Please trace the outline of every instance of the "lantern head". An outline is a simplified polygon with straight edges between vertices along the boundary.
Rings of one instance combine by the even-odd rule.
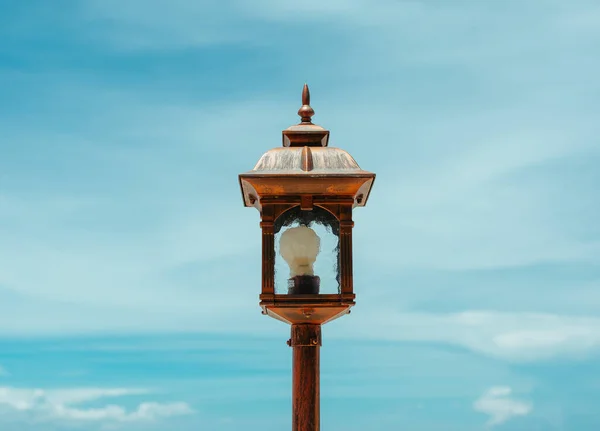
[[[260,296],[263,312],[287,323],[325,323],[347,313],[354,303],[352,272],[352,209],[366,205],[376,174],[362,170],[350,154],[343,150],[328,146],[329,131],[311,122],[314,112],[310,105],[310,93],[305,84],[302,97],[302,106],[298,112],[302,119],[300,123],[283,131],[283,146],[266,151],[252,171],[239,175],[244,206],[257,208],[261,214],[262,242],[262,292]]]

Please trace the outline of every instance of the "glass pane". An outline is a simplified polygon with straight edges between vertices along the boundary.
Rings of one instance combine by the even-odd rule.
[[[339,224],[336,218],[326,210],[316,207],[310,211],[303,211],[297,206],[281,215],[275,223],[275,293],[280,294],[300,294],[307,293],[338,294],[340,290],[339,279]]]

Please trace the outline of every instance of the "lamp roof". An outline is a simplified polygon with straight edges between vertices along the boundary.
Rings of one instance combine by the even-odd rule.
[[[357,198],[357,206],[364,206],[372,184],[375,178],[375,174],[361,169],[355,160],[349,153],[342,149],[328,146],[329,131],[311,122],[314,111],[310,105],[310,92],[305,83],[302,94],[302,105],[298,112],[302,122],[283,131],[283,146],[272,149],[263,154],[253,170],[240,175],[240,183],[246,206],[253,206],[257,199],[269,195],[294,195],[301,194],[350,196]]]

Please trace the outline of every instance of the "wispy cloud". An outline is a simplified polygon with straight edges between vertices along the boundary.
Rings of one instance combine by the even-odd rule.
[[[226,4],[211,0],[200,2],[185,0],[166,1],[162,0],[143,1],[133,0],[126,3],[110,0],[86,0],[80,4],[78,16],[89,24],[88,33],[95,42],[108,43],[117,49],[154,50],[208,46],[218,44],[253,42],[261,32],[260,28],[247,20],[245,15],[241,13],[236,1]],[[108,19],[111,23],[110,27],[104,24]]]
[[[487,391],[473,404],[473,408],[477,411],[484,413],[490,416],[487,426],[490,428],[501,424],[515,417],[528,415],[532,411],[533,407],[531,403],[516,400],[511,398],[512,388],[504,386],[499,386],[491,388]]]
[[[21,413],[37,420],[52,420],[94,422],[125,422],[150,421],[173,416],[187,415],[194,412],[187,403],[181,402],[164,403],[150,402],[142,402],[135,408],[129,411],[120,405],[110,404],[100,407],[79,407],[80,404],[99,400],[136,395],[145,395],[149,391],[133,389],[105,389],[93,388],[55,389],[51,390],[26,388],[0,387],[0,407],[4,406],[11,413]]]
[[[391,310],[381,310],[376,314],[354,314],[352,325],[352,336],[403,341],[437,342],[460,346],[478,353],[517,362],[542,361],[558,357],[567,357],[572,359],[585,358],[597,352],[600,347],[600,319],[593,317],[583,317],[525,313],[503,313],[488,311],[470,311],[459,313],[398,313]],[[336,327],[335,334],[342,337],[350,336]]]

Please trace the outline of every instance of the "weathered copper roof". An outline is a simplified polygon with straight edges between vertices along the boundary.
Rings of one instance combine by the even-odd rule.
[[[342,149],[331,147],[307,147],[284,147],[274,148],[266,152],[260,159],[254,168],[251,172],[259,174],[296,174],[304,172],[312,174],[335,174],[333,175],[356,173],[365,173],[350,154]]]

